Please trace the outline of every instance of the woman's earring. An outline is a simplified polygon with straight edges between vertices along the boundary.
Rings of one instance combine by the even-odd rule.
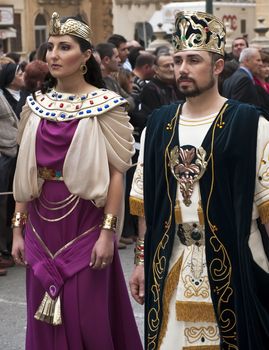
[[[86,64],[81,64],[80,66],[80,70],[84,76],[86,74],[88,70]]]

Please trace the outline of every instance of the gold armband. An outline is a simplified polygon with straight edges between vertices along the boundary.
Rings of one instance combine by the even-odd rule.
[[[12,223],[11,227],[14,228],[21,228],[26,225],[28,215],[26,214],[28,213],[14,212],[11,222]]]
[[[104,214],[104,218],[101,227],[103,229],[111,230],[115,232],[116,231],[117,221],[117,216],[115,216],[112,214]]]
[[[144,239],[137,239],[135,250],[135,257],[134,261],[135,265],[144,265]]]

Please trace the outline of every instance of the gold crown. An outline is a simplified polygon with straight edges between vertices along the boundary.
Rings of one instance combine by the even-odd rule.
[[[225,38],[226,32],[224,24],[216,17],[210,14],[202,12],[191,12],[186,11],[182,12],[178,12],[176,15],[175,26],[175,33],[173,33],[173,45],[176,51],[199,50],[207,51],[217,53],[224,56],[225,42]]]
[[[54,12],[52,15],[50,22],[49,34],[52,35],[71,35],[79,37],[91,43],[91,35],[92,33],[90,27],[84,23],[74,19],[69,18],[63,23],[60,22],[60,17],[58,13]]]

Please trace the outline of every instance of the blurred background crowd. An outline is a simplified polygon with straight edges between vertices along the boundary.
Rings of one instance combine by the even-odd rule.
[[[128,111],[134,131],[136,153],[133,158],[133,163],[136,163],[140,146],[140,136],[143,129],[151,112],[162,105],[184,100],[184,96],[178,91],[174,75],[174,64],[171,44],[162,39],[150,50],[145,48],[142,41],[128,41],[123,35],[113,34],[106,40],[95,45],[93,53],[97,62],[100,64],[103,78],[107,89],[115,91],[128,101]],[[5,52],[0,49],[0,189],[0,275],[5,276],[8,268],[14,265],[10,252],[12,240],[10,223],[14,208],[13,198],[11,194],[14,171],[16,162],[17,148],[16,138],[21,111],[28,95],[33,94],[42,87],[42,83],[48,72],[46,61],[46,41],[36,50],[29,52],[27,60],[21,58],[17,52]],[[269,53],[264,47],[250,46],[246,37],[237,37],[232,41],[231,50],[225,55],[225,67],[219,83],[219,89],[223,96],[256,105],[269,110]],[[119,248],[124,249],[127,244],[132,244],[136,239],[138,227],[137,218],[129,214],[129,204],[128,200],[134,169],[132,168],[126,173],[125,184],[125,216]]]

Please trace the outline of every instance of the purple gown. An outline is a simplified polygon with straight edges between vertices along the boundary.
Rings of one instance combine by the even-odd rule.
[[[66,280],[60,291],[62,320],[62,324],[55,326],[35,319],[34,316],[43,298],[45,291],[43,286],[35,274],[31,265],[27,267],[27,317],[26,350],[141,350],[142,346],[133,314],[118,254],[117,248],[115,247],[113,263],[103,270],[94,270],[87,266]],[[63,181],[44,181],[40,197],[29,203],[29,209],[30,221],[26,224],[25,235],[26,258],[31,256],[29,248],[34,234],[33,227],[48,250],[54,254],[68,243],[92,227],[97,227],[88,235],[89,261],[91,250],[100,233],[99,226],[102,222],[103,208],[96,208],[92,202],[78,198],[72,197]],[[61,171],[66,153],[70,144],[78,123],[77,120],[58,123],[45,120],[41,120],[37,133],[36,148],[37,166]],[[73,266],[71,260],[69,264],[71,271]],[[55,218],[58,221],[47,221]]]

